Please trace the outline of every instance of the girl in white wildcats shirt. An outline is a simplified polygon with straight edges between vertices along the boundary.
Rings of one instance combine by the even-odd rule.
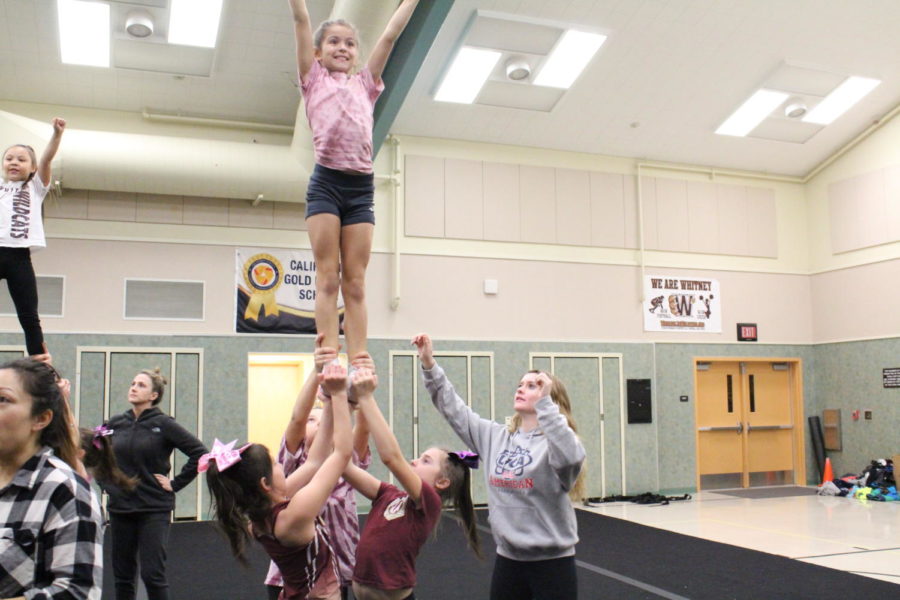
[[[488,493],[489,519],[498,554],[494,565],[490,600],[573,600],[577,598],[575,546],[578,540],[576,519],[571,499],[584,499],[582,468],[586,454],[574,428],[568,396],[561,382],[545,373],[534,371],[525,374],[518,385],[514,399],[515,414],[509,427],[480,417],[465,404],[435,360],[430,337],[422,333],[411,341],[417,347],[425,383],[435,406],[463,442],[482,457]]]
[[[51,180],[51,163],[58,150],[66,122],[59,117],[52,121],[53,133],[39,162],[32,147],[22,144],[13,145],[5,150],[3,156],[3,181],[0,185],[0,279],[6,278],[10,295],[16,308],[18,318],[24,332],[28,354],[37,359],[49,362],[50,356],[45,345],[38,312],[38,301],[36,281],[31,259],[31,250],[46,247],[42,218],[42,204]]]

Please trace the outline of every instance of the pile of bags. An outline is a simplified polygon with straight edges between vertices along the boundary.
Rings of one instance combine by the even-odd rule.
[[[825,496],[846,496],[863,500],[884,501],[900,501],[898,494],[894,472],[894,465],[892,459],[874,459],[859,475],[849,474],[825,483],[819,488],[817,494]]]

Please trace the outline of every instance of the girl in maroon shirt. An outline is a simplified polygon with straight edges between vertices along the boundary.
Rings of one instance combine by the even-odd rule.
[[[320,577],[335,575],[334,593],[328,598],[340,599],[336,576],[336,568],[322,522],[317,517],[351,457],[352,449],[349,411],[346,398],[347,386],[346,370],[340,365],[330,363],[319,377],[323,387],[331,396],[307,461],[286,480],[280,464],[274,462],[265,446],[251,443],[235,450],[232,443],[224,447],[218,440],[212,452],[201,457],[198,471],[207,470],[207,482],[213,498],[216,518],[229,539],[232,551],[237,559],[246,564],[246,547],[251,535],[258,540],[282,572],[284,586],[281,596],[283,600],[305,600],[310,589]],[[329,455],[329,448],[333,443],[333,451]]]
[[[477,466],[477,455],[467,452],[451,452],[435,447],[429,448],[417,459],[407,462],[394,435],[379,409],[373,395],[378,380],[373,371],[363,368],[354,371],[352,387],[382,461],[397,479],[402,489],[382,481],[352,464],[348,464],[343,477],[359,492],[371,500],[373,504],[360,538],[354,572],[353,592],[357,600],[397,600],[414,598],[415,572],[415,558],[436,525],[443,505],[452,504],[456,508],[472,550],[481,558],[470,488],[470,468]]]

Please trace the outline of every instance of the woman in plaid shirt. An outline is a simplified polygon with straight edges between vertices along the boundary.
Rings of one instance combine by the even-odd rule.
[[[58,375],[49,365],[30,359],[22,359],[0,366],[0,598],[24,598],[42,600],[83,599],[100,600],[102,579],[102,539],[101,516],[98,501],[85,480],[75,474],[71,465],[76,464],[77,445],[67,406],[60,389]]]

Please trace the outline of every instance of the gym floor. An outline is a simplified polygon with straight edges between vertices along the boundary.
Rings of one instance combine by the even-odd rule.
[[[691,536],[759,551],[900,584],[900,503],[864,501],[839,497],[816,496],[814,488],[780,487],[743,490],[700,491],[691,500],[664,505],[641,505],[625,502],[604,504],[585,510]],[[754,490],[765,490],[764,494],[775,497],[752,497]],[[747,494],[751,497],[740,497],[730,494]]]

